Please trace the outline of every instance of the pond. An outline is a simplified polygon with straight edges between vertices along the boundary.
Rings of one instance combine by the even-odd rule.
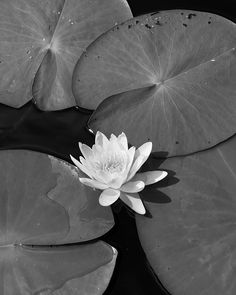
[[[3,13],[0,20],[1,41],[0,58],[4,53],[5,59],[0,62],[0,72],[3,77],[0,87],[0,165],[9,173],[6,179],[2,170],[2,201],[10,216],[16,213],[30,215],[32,203],[22,197],[23,211],[20,205],[14,205],[11,213],[11,185],[22,191],[18,195],[24,196],[26,188],[21,188],[27,174],[25,167],[38,175],[40,185],[34,185],[34,176],[28,185],[47,196],[47,178],[62,184],[62,193],[76,192],[71,155],[80,157],[78,142],[93,146],[95,136],[87,129],[100,130],[107,134],[125,132],[131,144],[137,147],[149,140],[153,142],[154,159],[148,161],[143,169],[150,170],[162,169],[168,171],[168,179],[146,189],[140,194],[146,206],[147,214],[143,216],[138,215],[120,200],[111,205],[113,216],[110,211],[99,211],[99,205],[90,205],[92,194],[97,197],[96,192],[88,193],[90,199],[80,204],[73,200],[70,204],[58,193],[59,202],[70,214],[66,213],[52,202],[47,204],[39,198],[38,205],[49,221],[51,213],[58,222],[40,226],[44,219],[36,210],[28,224],[38,224],[41,234],[31,235],[36,229],[23,223],[19,231],[27,232],[24,237],[14,233],[10,245],[1,237],[0,244],[1,279],[7,284],[4,295],[15,295],[16,289],[9,287],[10,282],[17,285],[16,281],[4,277],[9,259],[15,263],[23,257],[29,257],[40,269],[39,261],[48,260],[41,254],[35,258],[31,248],[22,251],[17,248],[23,239],[28,246],[59,248],[55,245],[73,243],[72,254],[65,254],[64,271],[58,267],[58,278],[52,277],[44,284],[40,277],[30,282],[28,295],[62,286],[66,281],[88,273],[93,269],[108,265],[109,274],[96,274],[94,281],[101,277],[102,285],[94,283],[98,289],[103,287],[105,295],[133,294],[138,295],[183,295],[215,294],[217,288],[226,294],[233,295],[236,288],[232,280],[235,272],[234,223],[236,157],[234,150],[236,144],[234,127],[236,122],[235,83],[230,77],[236,77],[235,55],[233,43],[236,47],[235,29],[225,21],[213,16],[198,15],[200,11],[216,14],[235,22],[232,1],[227,0],[221,3],[201,1],[190,3],[186,1],[172,1],[160,3],[151,0],[141,4],[136,0],[127,0],[134,17],[155,11],[178,10],[178,18],[176,13],[153,14],[153,19],[145,20],[141,17],[116,27],[115,31],[106,34],[85,52],[81,51],[82,56],[73,76],[73,89],[79,106],[75,107],[71,87],[72,69],[75,63],[73,48],[62,44],[73,30],[74,20],[70,19],[70,27],[65,30],[61,43],[54,42],[49,52],[43,57],[40,52],[31,48],[30,58],[17,59],[17,48],[13,49],[17,62],[7,60],[4,42],[8,41]],[[162,44],[157,49],[164,52],[159,61],[164,72],[156,71],[157,63],[155,49],[151,44],[149,31],[167,25],[167,21],[172,21],[171,26],[178,24],[179,18],[184,19],[181,29],[192,30],[186,40],[176,42],[165,34],[154,31],[153,38]],[[189,28],[196,17],[215,27],[216,37],[211,37],[204,28],[195,35],[195,28]],[[79,222],[95,218],[98,225],[88,224],[88,234],[77,228],[79,223],[72,209],[76,203],[82,211]],[[34,153],[28,155],[15,150],[27,150],[51,155],[40,156],[36,162],[41,168],[40,173],[28,164],[35,158]],[[0,232],[4,237],[4,230],[10,232],[18,222],[11,226],[11,219],[3,216],[0,220]],[[58,250],[53,250],[55,255],[52,264],[45,262],[45,268],[53,270],[59,257]],[[50,173],[46,168],[51,162],[51,156],[61,159]],[[208,64],[209,59],[212,63],[199,72],[189,71],[201,64]],[[81,269],[76,267],[72,257],[83,257]],[[179,53],[163,50],[171,47],[169,41],[180,48]],[[162,95],[174,103],[165,105],[157,99]],[[146,51],[150,57],[142,56],[143,52],[138,46],[143,42]],[[89,279],[82,282],[86,294],[92,294],[84,286],[91,284]],[[182,102],[182,97],[193,102],[188,113],[188,103]],[[130,13],[126,11],[119,21],[126,21]],[[33,42],[33,46],[42,46],[47,40],[43,38],[41,43]],[[111,254],[111,246],[118,250],[118,256]],[[95,246],[101,259],[95,256],[90,259],[90,253],[96,253]],[[60,11],[62,1],[57,1],[56,13]],[[112,72],[106,65],[107,59],[109,64],[115,67]],[[77,251],[81,244],[90,248]],[[105,1],[100,1],[101,8],[106,10]],[[47,20],[51,31],[55,23]],[[217,43],[227,34],[222,46]],[[154,111],[160,119],[150,118]],[[24,6],[16,9],[27,14]],[[32,58],[34,62],[33,68],[28,68]],[[12,251],[12,240],[18,246]],[[79,187],[78,194],[84,194],[83,188]],[[9,200],[4,198],[6,190],[9,194]],[[180,120],[179,112],[187,116]],[[13,68],[5,67],[6,60]],[[109,101],[99,103],[109,96]],[[20,277],[22,273],[16,273],[15,278]],[[21,175],[20,163],[24,164]],[[173,34],[178,36],[178,27]],[[199,103],[196,97],[204,98]],[[70,163],[69,169],[63,161]],[[39,189],[44,182],[46,188]],[[14,162],[16,168],[9,168]],[[89,246],[89,239],[95,244]],[[222,60],[215,62],[219,55]],[[215,282],[213,272],[219,282]],[[34,97],[31,101],[31,88]],[[89,260],[91,265],[84,267]],[[99,105],[96,112],[91,111]],[[127,38],[123,44],[122,37]],[[194,43],[198,37],[198,45]],[[54,194],[50,201],[54,201]],[[197,107],[199,112],[193,110]]]

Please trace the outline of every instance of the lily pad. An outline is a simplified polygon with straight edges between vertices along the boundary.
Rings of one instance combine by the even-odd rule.
[[[236,132],[236,117],[236,24],[220,16],[204,12],[181,10],[172,10],[137,17],[115,27],[100,37],[88,47],[87,52],[82,55],[75,68],[73,79],[73,91],[80,106],[90,109],[97,109],[89,122],[89,127],[94,131],[100,130],[108,135],[112,133],[119,134],[122,130],[127,134],[132,145],[139,145],[148,140],[153,141],[153,151],[165,151],[171,155],[183,155],[208,148],[228,138]]]
[[[99,285],[96,279],[100,274],[102,280],[100,285],[104,289],[108,283],[114,267],[115,255],[111,247],[102,242],[86,245],[68,246],[52,248],[45,247],[45,248],[39,247],[34,249],[24,246],[0,246],[0,269],[1,279],[0,290],[2,295],[27,295],[44,294],[47,290],[47,294],[60,294],[67,295],[78,294],[78,287],[86,288],[87,283],[93,284],[93,280],[95,280],[95,285]],[[101,294],[99,290],[95,292],[88,292],[84,294]],[[77,293],[70,291],[76,288]],[[58,288],[60,291],[54,293]],[[83,278],[87,275],[87,280]]]
[[[46,155],[31,152],[21,151],[1,151],[0,156],[0,243],[4,245],[19,243],[27,243],[27,241],[37,241],[38,244],[51,244],[58,243],[60,239],[66,236],[70,229],[69,222],[69,216],[64,207],[60,206],[59,203],[53,202],[46,196],[57,184],[56,174],[52,174],[50,170],[50,161],[48,161]]]
[[[59,241],[62,243],[72,243],[85,241],[96,238],[106,233],[113,227],[114,223],[112,212],[110,207],[103,207],[98,203],[99,196],[101,192],[98,190],[94,190],[80,183],[79,177],[85,177],[78,168],[66,162],[50,156],[48,156],[51,163],[51,173],[57,176],[57,186],[48,193],[48,197],[62,205],[66,210],[70,217],[70,229],[64,239]]]
[[[235,236],[236,224],[236,200],[235,196],[236,188],[236,137],[207,151],[201,152],[190,156],[167,159],[160,164],[158,159],[149,162],[149,169],[165,169],[175,172],[175,177],[179,181],[173,182],[170,177],[163,181],[159,186],[153,187],[151,192],[144,191],[142,196],[151,216],[151,218],[136,216],[138,231],[142,246],[153,269],[167,290],[173,295],[219,295],[223,294],[232,295],[236,294],[236,284],[235,280],[236,266],[235,262],[236,252],[236,240]],[[159,196],[164,195],[169,196],[170,202],[158,203]]]
[[[4,295],[32,295],[49,290],[52,292],[58,289],[63,290],[61,294],[72,295],[70,288],[86,288],[86,282],[95,286],[99,286],[97,278],[102,277],[99,288],[106,288],[114,267],[116,256],[116,252],[108,245],[102,242],[79,245],[64,245],[70,243],[83,241],[96,238],[109,230],[113,224],[111,209],[101,207],[98,203],[98,192],[85,189],[78,180],[78,170],[70,164],[48,155],[30,151],[20,150],[0,151],[0,275],[1,279],[0,286],[0,293]],[[100,291],[90,293],[86,294],[100,294]]]
[[[69,281],[61,288],[51,293],[49,292],[42,293],[41,295],[79,295],[77,294],[86,295],[99,295],[103,294],[106,289],[109,282],[114,269],[117,256],[117,252],[113,247],[114,255],[112,259],[109,263],[103,265],[89,273],[84,275],[79,278],[73,279]]]
[[[55,110],[67,108],[75,105],[76,103],[71,90],[71,80],[73,69],[77,61],[81,54],[92,41],[115,24],[125,20],[131,17],[131,13],[127,2],[123,0],[116,0],[104,1],[96,0],[92,1],[82,0],[3,0],[0,4],[0,73],[1,77],[0,88],[0,102],[15,107],[19,107],[23,105],[33,97],[39,108],[46,110]]]
[[[111,229],[114,224],[113,216],[110,207],[105,208],[98,204],[99,191],[95,191],[82,185],[78,179],[80,175],[78,169],[74,166],[66,162],[45,154],[24,150],[0,151],[0,192],[1,196],[0,203],[0,241],[8,244],[18,241],[25,244],[37,244],[42,245],[71,243],[85,241],[96,238],[104,234]]]

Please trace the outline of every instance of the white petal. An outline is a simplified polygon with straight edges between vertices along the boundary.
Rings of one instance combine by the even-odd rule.
[[[94,173],[94,178],[103,183],[108,184],[111,179],[110,174],[105,172],[106,171],[99,170],[95,170]]]
[[[87,169],[88,170],[89,170],[92,175],[93,173],[94,168],[93,165],[90,165],[93,163],[94,159],[93,157],[88,159],[86,159],[81,156],[79,158],[80,163],[86,167]]]
[[[87,159],[93,156],[93,152],[91,148],[85,144],[82,144],[80,141],[79,143],[79,147],[81,152],[85,159]]]
[[[131,181],[133,182],[128,182],[121,186],[120,190],[127,193],[135,193],[139,192],[144,189],[145,185],[146,184],[142,181]]]
[[[104,190],[105,189],[109,187],[105,184],[101,183],[96,180],[95,180],[88,178],[79,178],[80,182],[83,184],[93,188],[98,189]]]
[[[98,131],[97,132],[95,138],[95,145],[97,146],[101,146],[99,147],[105,148],[108,143],[109,145],[109,140],[107,138],[102,132]]]
[[[81,166],[81,163],[71,155],[70,156],[70,157],[73,163],[77,166],[80,164]]]
[[[109,152],[110,152],[114,154],[124,153],[124,149],[123,145],[122,145],[117,137],[113,134],[112,133],[110,137],[110,141]]]
[[[140,214],[145,214],[146,212],[145,208],[142,201],[137,193],[130,195],[123,193],[121,193],[120,198],[123,202],[136,212]]]
[[[128,157],[129,165],[128,163],[129,166],[129,170],[130,168],[131,167],[133,163],[134,157],[136,150],[136,149],[133,145],[128,151],[127,153]]]
[[[86,164],[89,162],[85,160],[85,157],[84,159],[81,155],[79,158],[80,163],[85,166],[88,166]]]
[[[167,176],[168,173],[165,171],[147,171],[149,172],[137,173],[132,179],[132,181],[142,181],[146,184],[144,185],[149,185],[160,181]]]
[[[137,151],[138,152],[144,156],[148,158],[151,152],[152,148],[152,142],[147,142],[145,143],[138,148]]]
[[[139,170],[142,165],[146,160],[146,158],[144,156],[140,155],[134,162],[130,170],[129,175],[127,181],[131,180],[137,171]]]
[[[85,159],[81,156],[80,156],[79,160],[82,165],[89,173],[90,178],[95,179],[99,182],[104,183],[105,183],[102,178],[97,177],[97,175],[96,171],[93,166],[92,164],[93,158]]]
[[[109,189],[105,189],[101,194],[99,198],[99,201],[100,205],[104,206],[108,206],[112,204],[118,199],[120,195],[120,191],[118,190],[116,190],[108,188]]]
[[[92,147],[93,156],[96,158],[96,157],[100,157],[99,156],[102,152],[103,151],[103,147],[102,147],[98,145],[94,144]]]
[[[111,134],[110,138],[110,142],[115,142],[116,144],[117,140],[117,137],[113,134]]]
[[[125,180],[123,176],[124,175],[119,175],[121,176],[118,176],[112,179],[108,182],[105,182],[109,185],[108,186],[114,189],[120,189],[120,188],[124,182]]]
[[[118,137],[118,139],[119,143],[123,146],[125,150],[128,150],[128,143],[127,138],[125,134],[125,133],[122,132]]]
[[[83,165],[71,155],[70,156],[70,157],[73,162],[82,172],[86,174],[91,178],[92,178],[92,174],[91,173],[87,168],[87,167]]]
[[[148,142],[144,144],[137,149],[134,158],[135,158],[134,161],[133,166],[131,167],[129,175],[127,180],[130,180],[140,168],[148,158],[151,152],[152,148],[152,143],[150,142]]]
[[[135,151],[136,150],[134,146],[130,148],[127,153],[127,162],[124,181],[125,183],[126,181],[130,171],[131,165],[132,167],[134,157]]]
[[[93,130],[90,128],[89,127],[88,131],[93,134],[94,134]]]

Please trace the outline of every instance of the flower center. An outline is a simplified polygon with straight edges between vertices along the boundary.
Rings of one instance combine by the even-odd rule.
[[[94,165],[96,165],[96,169],[101,170],[105,172],[108,172],[112,174],[115,173],[119,173],[123,171],[125,164],[125,163],[124,159],[115,157],[114,156],[109,158],[104,161],[98,162]]]
[[[118,160],[117,162],[110,162],[105,164],[103,169],[111,173],[120,172],[124,169],[123,168],[122,162],[121,164]]]

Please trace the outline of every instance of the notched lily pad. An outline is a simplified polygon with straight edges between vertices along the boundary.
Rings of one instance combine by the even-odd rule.
[[[88,47],[87,52],[82,55],[76,66],[73,78],[73,90],[79,105],[85,108],[94,109],[99,108],[95,112],[89,127],[95,131],[99,130],[107,134],[113,133],[118,134],[122,131],[128,134],[131,145],[138,145],[150,139],[153,143],[153,151],[168,151],[168,156],[183,155],[208,148],[226,139],[235,133],[236,117],[236,49],[236,27],[234,23],[220,16],[203,12],[172,10],[134,18],[112,29],[100,37]]]
[[[0,244],[30,243],[33,241],[38,244],[52,244],[59,243],[59,240],[66,236],[69,231],[69,216],[66,210],[58,203],[49,199],[47,195],[57,184],[57,175],[51,173],[50,166],[50,162],[46,155],[32,152],[22,151],[1,151],[0,156]]]
[[[58,289],[64,295],[76,294],[70,290],[87,290],[85,294],[101,294],[99,290],[95,292],[90,292],[86,285],[87,284],[104,290],[109,282],[115,263],[116,253],[110,246],[102,242],[80,245],[64,245],[69,243],[83,241],[96,238],[109,230],[113,225],[113,218],[110,208],[103,208],[98,203],[98,193],[91,190],[86,191],[78,180],[79,174],[75,167],[70,164],[48,155],[30,151],[20,150],[0,151],[0,293],[4,295],[35,295],[45,291],[51,293]],[[97,280],[101,277],[100,284]]]
[[[71,79],[74,66],[81,54],[94,39],[114,25],[131,17],[131,13],[126,1],[120,0],[101,1],[69,0],[3,0],[0,4],[0,74],[1,78],[0,85],[0,102],[15,107],[20,107],[33,98],[40,109],[47,110],[55,110],[67,108],[75,105],[76,103],[71,90]]]
[[[114,226],[114,219],[110,207],[103,207],[99,204],[98,199],[101,192],[80,184],[79,177],[84,177],[78,168],[66,162],[50,156],[49,157],[51,164],[52,173],[57,175],[57,186],[48,193],[48,197],[62,205],[66,210],[70,217],[70,230],[63,240],[59,241],[62,243],[71,243],[85,241],[99,237],[109,231]]]
[[[178,182],[166,184],[159,188],[160,192],[170,198],[171,202],[162,204],[149,201],[145,203],[150,212],[152,218],[144,218],[136,215],[137,226],[140,239],[149,261],[155,272],[168,291],[173,295],[180,295],[184,294],[193,295],[199,294],[210,295],[219,295],[223,294],[234,295],[236,290],[235,274],[236,270],[235,263],[236,249],[235,245],[236,215],[236,201],[235,197],[236,187],[236,137],[233,138],[207,151],[184,157],[177,157],[164,161],[158,168],[174,171]],[[153,159],[150,166],[154,168],[159,161]],[[158,193],[153,191],[152,199],[158,199]]]
[[[71,164],[48,155],[30,151],[20,150],[0,151],[0,180],[1,184],[0,189],[1,198],[0,215],[0,241],[7,243],[12,243],[19,241],[22,243],[43,245],[71,243],[85,241],[96,238],[110,230],[114,223],[111,209],[100,206],[98,202],[99,192],[85,187],[80,183],[79,179],[80,172]]]

